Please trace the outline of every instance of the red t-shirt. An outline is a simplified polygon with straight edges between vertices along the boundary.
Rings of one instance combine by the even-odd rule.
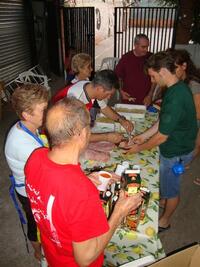
[[[101,205],[98,192],[96,188],[88,178],[83,173],[79,165],[74,165],[70,164],[64,165],[57,164],[48,159],[48,148],[41,148],[34,151],[30,157],[25,167],[26,183],[26,188],[27,194],[30,200],[33,214],[41,234],[42,244],[48,263],[50,267],[62,267],[66,266],[73,267],[78,266],[74,259],[73,252],[72,241],[79,242],[102,235],[109,230],[108,223]],[[103,263],[103,253],[89,266],[100,267]]]
[[[135,104],[143,104],[143,100],[148,93],[151,87],[151,81],[149,76],[145,73],[144,68],[145,61],[150,57],[151,53],[149,52],[144,56],[139,57],[134,55],[133,51],[131,51],[122,56],[122,57],[116,67],[115,71],[117,75],[123,82],[123,87],[122,89],[128,93],[133,97],[136,98]],[[123,103],[130,103],[129,101],[123,100]]]

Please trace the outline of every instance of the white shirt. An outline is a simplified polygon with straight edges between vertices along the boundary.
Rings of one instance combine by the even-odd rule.
[[[87,97],[83,89],[85,84],[89,83],[90,82],[83,80],[85,81],[80,81],[71,86],[68,91],[67,96],[72,96],[81,101],[85,104],[88,104],[89,102]],[[104,109],[107,105],[106,101],[104,100],[97,100],[98,103],[101,109]],[[93,103],[95,99],[91,99],[92,101]]]
[[[41,146],[33,137],[23,130],[17,126],[17,122],[10,130],[7,137],[5,147],[5,154],[7,162],[12,173],[15,179],[16,184],[25,183],[25,180],[24,167],[30,155],[36,148],[41,147]],[[27,196],[26,194],[25,187],[17,187],[16,190],[19,194],[26,197]]]
[[[75,76],[75,77],[72,81],[71,79],[71,84],[74,84],[78,82],[79,80],[77,76]],[[89,78],[87,78],[83,81],[89,81]]]

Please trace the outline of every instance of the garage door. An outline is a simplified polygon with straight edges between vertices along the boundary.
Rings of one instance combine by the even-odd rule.
[[[0,80],[2,80],[6,83],[16,78],[18,74],[28,69],[32,66],[31,57],[31,43],[29,33],[29,23],[27,19],[27,6],[24,4],[30,1],[16,0],[6,0],[8,1],[1,0],[0,3]]]

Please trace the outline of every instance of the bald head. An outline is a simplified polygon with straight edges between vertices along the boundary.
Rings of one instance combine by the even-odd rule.
[[[90,124],[90,118],[89,113],[82,102],[74,98],[65,98],[57,103],[49,109],[47,113],[45,126],[47,130],[50,141],[51,146],[55,146],[64,143],[68,142],[70,140],[76,135],[80,134],[83,128],[84,128]]]

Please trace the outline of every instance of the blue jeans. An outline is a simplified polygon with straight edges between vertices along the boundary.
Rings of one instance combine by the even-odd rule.
[[[192,161],[193,155],[193,151],[189,153],[188,154],[171,158],[166,158],[161,155],[160,156],[160,196],[165,199],[172,198],[179,196],[180,192],[180,188],[181,174],[180,176],[176,176],[172,170],[173,165],[181,160],[183,165],[185,165]]]

